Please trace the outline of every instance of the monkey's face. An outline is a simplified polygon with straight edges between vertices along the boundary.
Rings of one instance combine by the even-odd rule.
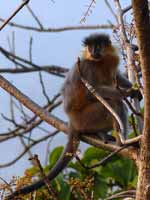
[[[112,47],[111,42],[108,36],[103,34],[93,34],[88,37],[86,38],[85,39],[83,42],[85,48],[83,53],[83,57],[86,59],[95,60],[100,60],[107,54],[111,51],[112,53]]]
[[[104,56],[105,50],[104,51],[105,48],[106,47],[101,44],[97,44],[93,45],[90,45],[87,47],[90,57],[96,60],[102,59],[101,58]]]
[[[105,57],[106,56],[112,54],[110,55],[115,54],[115,49],[110,45],[100,44],[96,44],[94,45],[90,45],[85,47],[83,51],[83,58],[85,59],[99,61]]]

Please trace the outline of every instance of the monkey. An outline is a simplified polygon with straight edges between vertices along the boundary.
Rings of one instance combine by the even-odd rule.
[[[68,74],[62,88],[61,93],[62,93],[64,109],[68,117],[69,121],[69,131],[68,142],[61,156],[54,167],[50,171],[47,176],[50,181],[56,177],[67,165],[69,161],[73,158],[77,150],[78,146],[80,142],[80,135],[85,134],[94,134],[98,135],[102,139],[109,140],[108,132],[112,131],[114,128],[114,120],[112,116],[102,104],[90,93],[82,82],[79,73],[77,69],[77,64],[75,64]],[[88,36],[83,40],[84,51],[83,51],[80,63],[80,68],[84,77],[94,88],[112,107],[120,117],[122,121],[124,127],[124,131],[122,134],[123,139],[126,140],[127,138],[127,109],[123,101],[123,96],[116,87],[116,82],[124,92],[125,96],[134,96],[138,95],[132,88],[132,84],[120,73],[118,69],[119,61],[119,57],[116,48],[112,44],[110,39],[108,35],[104,34],[95,33]],[[36,190],[44,185],[44,179],[42,179],[28,186],[23,187],[16,191],[6,198],[7,200],[14,199],[15,196],[22,194],[26,194],[35,190]]]

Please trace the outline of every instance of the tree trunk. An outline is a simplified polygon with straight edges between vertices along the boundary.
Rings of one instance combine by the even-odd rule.
[[[138,42],[140,57],[142,72],[143,79],[144,83],[144,125],[143,134],[141,142],[140,158],[139,156],[140,161],[139,172],[137,188],[136,196],[136,200],[150,200],[150,21],[148,5],[148,0],[132,0],[132,4],[135,21],[136,30],[136,34]]]

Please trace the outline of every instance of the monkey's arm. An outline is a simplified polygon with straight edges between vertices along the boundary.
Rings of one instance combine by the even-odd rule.
[[[122,98],[127,97],[131,95],[131,91],[130,90],[122,89],[121,90],[122,92],[116,88],[108,86],[102,86],[96,89],[96,90],[99,94],[101,96],[105,99],[108,99],[116,101],[119,100],[124,99]]]
[[[122,88],[128,89],[132,88],[132,83],[122,74],[118,71],[117,74],[116,78],[117,80],[118,85]]]
[[[117,82],[119,87],[126,90],[127,92],[126,96],[131,96],[129,97],[133,98],[135,97],[139,99],[140,102],[143,98],[143,97],[141,93],[138,89],[134,89],[132,86],[132,83],[122,74],[118,71],[117,73],[116,80],[117,78]]]
[[[141,95],[140,91],[132,88],[126,89],[122,88],[118,89],[113,87],[107,86],[102,86],[97,89],[96,90],[99,94],[101,96],[105,99],[109,99],[115,101],[124,99],[125,97],[129,97],[133,98],[135,97],[139,99],[140,100],[142,99],[142,95]]]

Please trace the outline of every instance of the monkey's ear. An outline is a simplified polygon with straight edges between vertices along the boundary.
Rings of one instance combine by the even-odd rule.
[[[87,36],[86,38],[83,39],[82,43],[84,47],[88,46],[89,45],[89,41]]]

